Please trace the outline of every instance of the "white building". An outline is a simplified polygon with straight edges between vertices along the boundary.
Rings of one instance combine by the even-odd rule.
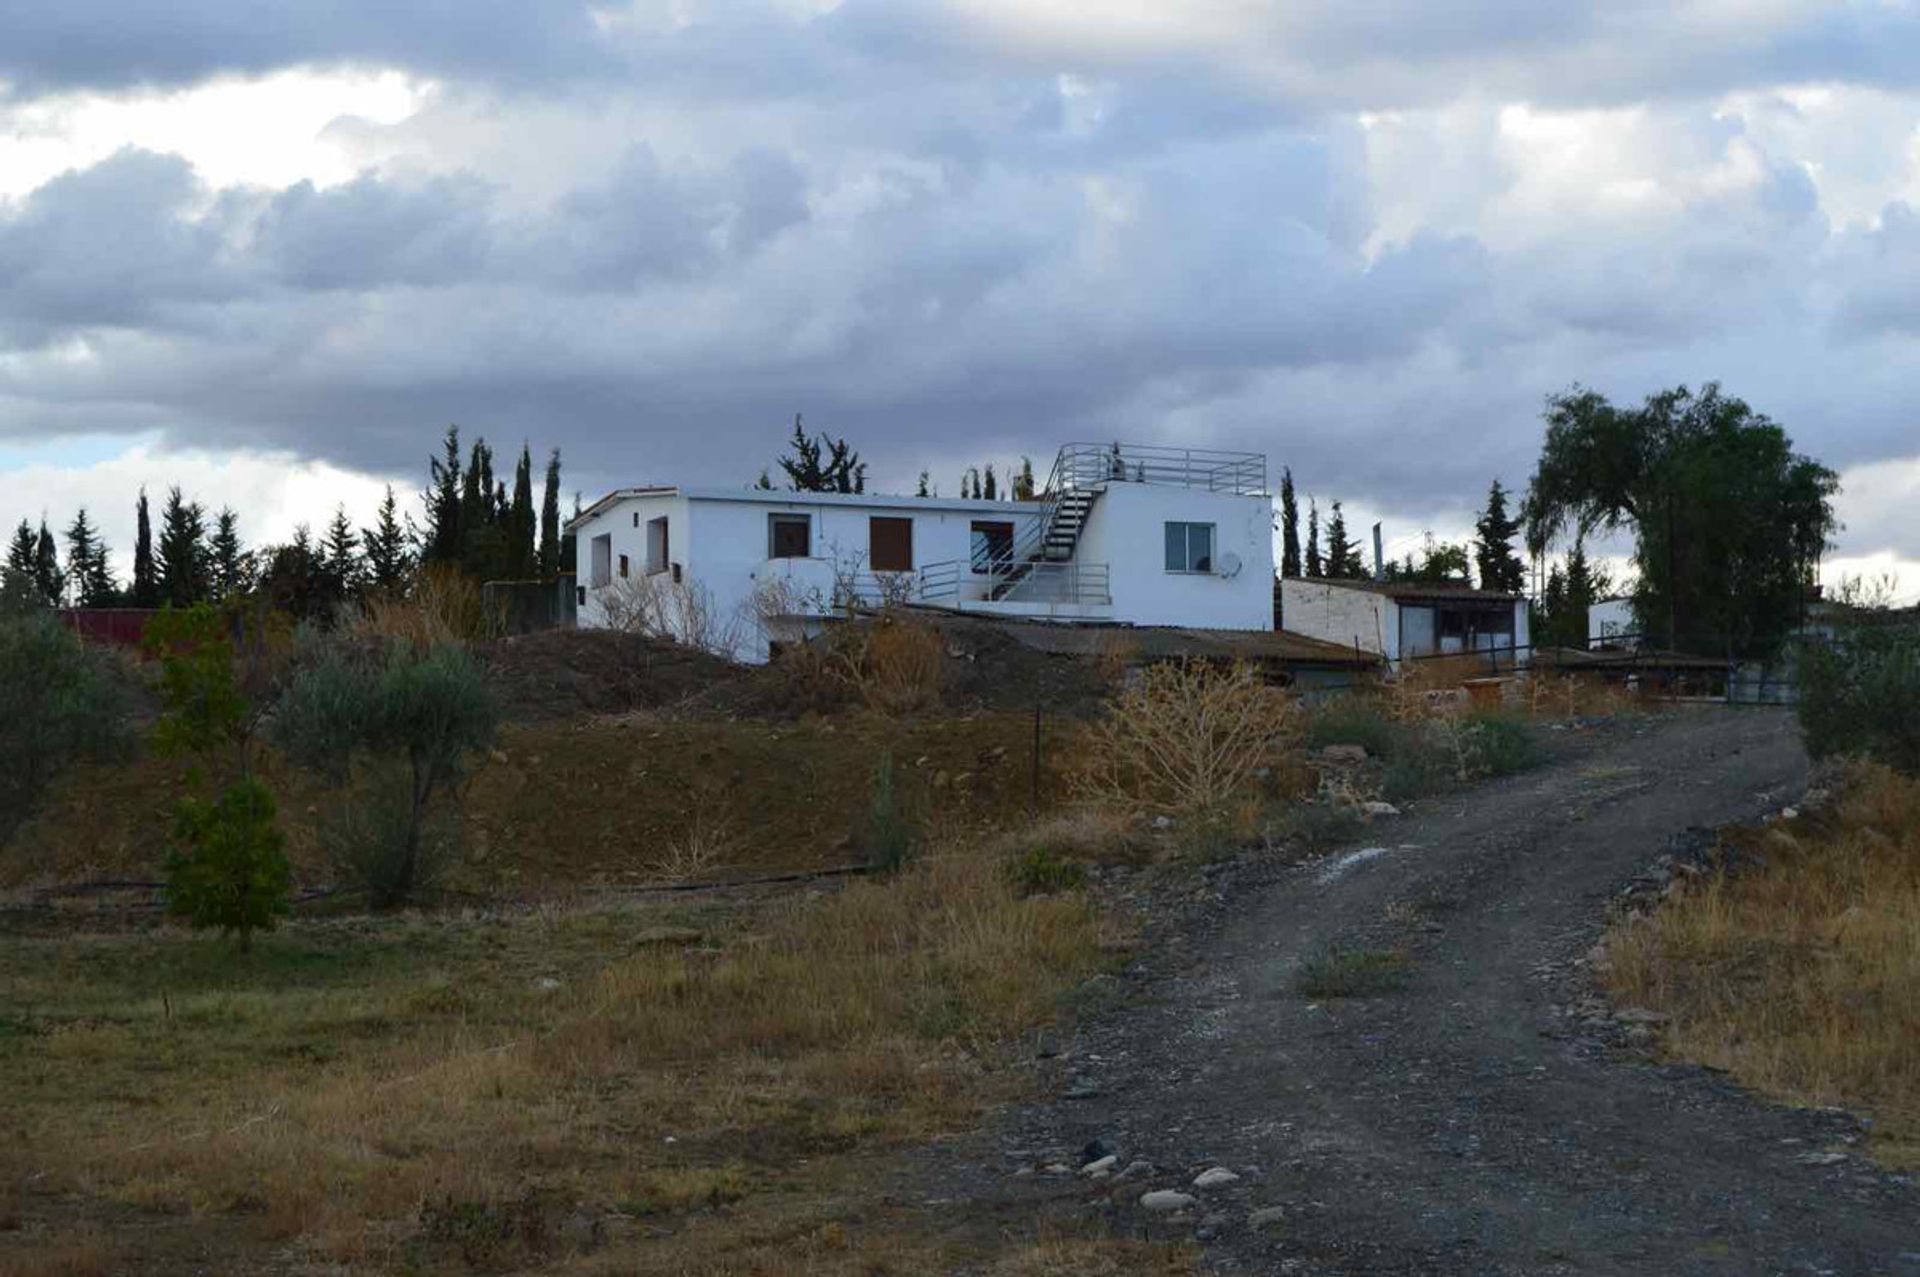
[[[1461,583],[1348,579],[1286,578],[1281,585],[1281,622],[1291,632],[1381,655],[1395,665],[1408,658],[1490,651],[1489,664],[1503,668],[1528,664],[1529,626],[1527,604],[1524,596],[1476,589]]]
[[[1251,630],[1272,629],[1272,513],[1264,458],[1258,454],[1078,443],[1062,449],[1044,489],[1033,501],[1011,501],[783,492],[749,488],[659,486],[622,489],[603,497],[569,523],[578,565],[578,625],[641,626],[753,661],[767,660],[771,645],[807,636],[851,607],[896,602],[1001,616]]]
[[[1595,601],[1588,609],[1588,636],[1590,649],[1613,648],[1625,646],[1639,646],[1637,625],[1634,617],[1632,599],[1627,596]]]

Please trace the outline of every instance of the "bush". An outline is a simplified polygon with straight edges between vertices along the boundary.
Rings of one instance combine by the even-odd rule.
[[[1296,991],[1309,998],[1355,998],[1381,995],[1403,989],[1411,976],[1411,962],[1404,952],[1394,949],[1357,949],[1335,946],[1305,962],[1295,980]]]
[[[1816,758],[1849,753],[1869,757],[1910,775],[1920,775],[1920,627],[1884,623],[1855,625],[1842,631],[1830,645],[1806,645],[1800,650],[1798,716],[1809,753]]]
[[[27,815],[56,775],[76,760],[110,761],[127,756],[133,745],[125,683],[109,655],[85,645],[48,612],[38,610],[0,617],[0,840],[4,840]]]
[[[919,821],[904,808],[895,784],[893,759],[890,753],[882,754],[874,775],[871,799],[864,821],[856,841],[868,865],[879,872],[897,871],[912,861],[921,848],[923,836]]]
[[[176,807],[173,850],[168,860],[168,898],[170,911],[186,918],[195,928],[218,927],[226,934],[237,934],[242,953],[250,949],[253,930],[270,930],[289,909],[290,873],[272,794],[258,780],[244,779],[233,783],[214,802],[188,797]]]
[[[1366,820],[1356,808],[1350,805],[1326,803],[1304,803],[1290,808],[1279,823],[1276,833],[1305,851],[1316,854],[1353,839],[1366,826]]]
[[[1284,765],[1300,743],[1303,717],[1293,698],[1263,681],[1252,667],[1241,662],[1225,668],[1198,660],[1151,665],[1128,687],[1110,701],[1107,715],[1088,732],[1080,786],[1093,797],[1134,810],[1180,815],[1217,814],[1256,789],[1260,776]]]
[[[414,826],[410,789],[404,772],[375,778],[361,794],[339,804],[319,825],[319,841],[337,875],[365,890],[371,908],[382,910],[400,907],[436,885],[457,841],[458,825],[444,814],[429,810],[417,830]]]
[[[1026,855],[1010,862],[1007,868],[1008,879],[1020,896],[1050,895],[1081,888],[1085,884],[1086,873],[1083,865],[1060,857],[1044,846],[1035,846]]]
[[[434,851],[445,842],[433,837],[434,801],[459,782],[470,755],[492,744],[499,712],[480,671],[464,648],[449,643],[420,649],[394,645],[370,657],[335,645],[323,648],[317,660],[293,680],[275,710],[269,730],[291,759],[343,785],[351,778],[356,760],[404,772],[404,818],[383,811],[379,796],[338,835],[341,848],[357,848],[346,862],[376,872],[360,882],[379,903],[395,905],[425,880]]]
[[[1337,744],[1363,746],[1371,756],[1383,759],[1390,758],[1404,748],[1407,728],[1387,715],[1369,700],[1354,696],[1343,696],[1326,701],[1307,718],[1304,734],[1306,745],[1315,749]]]
[[[1535,731],[1523,720],[1511,715],[1493,712],[1471,714],[1465,725],[1467,740],[1466,768],[1469,779],[1506,775],[1538,765],[1543,755]]]

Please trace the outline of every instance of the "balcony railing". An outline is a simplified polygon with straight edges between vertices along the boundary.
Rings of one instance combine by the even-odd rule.
[[[1071,443],[1061,448],[1044,492],[1051,497],[1073,489],[1103,488],[1113,483],[1128,482],[1192,488],[1239,495],[1267,495],[1266,456],[1256,453],[1113,443]]]
[[[919,572],[917,602],[962,608],[996,603],[1064,605],[1078,607],[1111,606],[1110,567],[1106,563],[996,561],[991,572],[975,572],[967,563],[955,560],[925,565]]]

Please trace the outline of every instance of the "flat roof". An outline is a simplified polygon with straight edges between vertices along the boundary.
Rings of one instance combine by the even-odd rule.
[[[1041,502],[1004,499],[920,497],[900,494],[799,492],[751,487],[654,485],[617,489],[600,498],[566,523],[568,528],[587,522],[622,501],[635,498],[676,497],[696,501],[726,501],[782,507],[821,507],[897,509],[967,513],[1018,513],[1037,514],[1044,508]]]
[[[1380,594],[1402,601],[1516,602],[1525,597],[1520,594],[1483,590],[1461,582],[1403,581],[1376,580],[1369,578],[1295,578],[1283,578],[1283,586],[1297,583],[1325,586]]]

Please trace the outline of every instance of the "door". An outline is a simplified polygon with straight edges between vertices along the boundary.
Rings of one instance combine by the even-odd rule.
[[[875,572],[909,572],[913,570],[913,519],[907,518],[875,516],[870,519],[869,568]]]

